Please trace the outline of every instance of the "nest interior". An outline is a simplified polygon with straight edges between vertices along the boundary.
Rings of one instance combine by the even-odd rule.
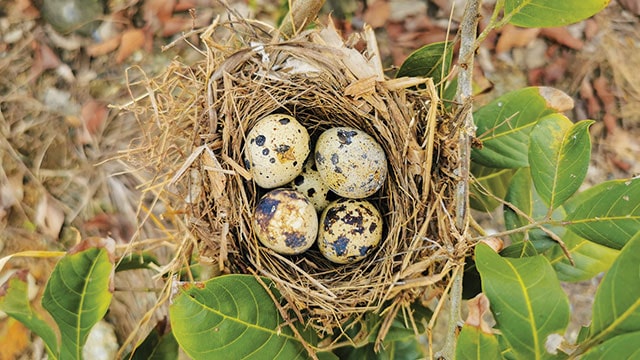
[[[190,65],[176,60],[162,75],[133,84],[144,92],[131,106],[143,127],[142,136],[132,146],[132,159],[149,173],[146,187],[175,212],[184,211],[184,218],[174,217],[175,237],[182,250],[198,254],[200,260],[212,262],[220,273],[252,273],[271,279],[289,305],[319,331],[326,332],[350,319],[372,311],[385,313],[391,319],[400,308],[420,298],[428,286],[441,286],[451,266],[464,256],[466,249],[454,231],[453,211],[456,180],[453,169],[457,168],[456,125],[444,110],[431,79],[415,78],[390,79],[384,76],[373,30],[367,29],[358,36],[343,40],[331,23],[298,34],[286,40],[277,37],[277,31],[261,23],[242,19],[215,23],[201,33],[201,60]],[[330,263],[314,248],[297,257],[280,255],[261,245],[250,226],[254,206],[265,191],[256,186],[244,166],[244,145],[248,131],[261,118],[272,113],[289,113],[308,129],[312,139],[325,129],[336,126],[350,126],[365,131],[381,144],[388,158],[389,174],[382,189],[368,199],[383,213],[385,231],[380,246],[363,261],[347,265]]]

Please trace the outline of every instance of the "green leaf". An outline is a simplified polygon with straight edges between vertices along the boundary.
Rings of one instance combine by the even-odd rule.
[[[178,358],[179,351],[179,347],[177,342],[171,331],[165,332],[162,328],[165,326],[156,326],[139,346],[134,350],[132,354],[127,355],[124,359],[137,360],[174,360]]]
[[[584,238],[602,245],[616,249],[622,248],[632,236],[640,232],[640,178],[608,181],[597,185],[581,193],[577,194],[567,202],[564,206],[568,214],[566,219],[568,228]]]
[[[499,343],[495,335],[485,333],[478,327],[465,324],[460,332],[456,346],[456,351],[455,360],[491,360],[502,359]]]
[[[544,257],[538,256],[517,259],[503,258],[497,254],[487,244],[479,243],[475,250],[476,264],[481,275],[483,291],[490,301],[492,311],[497,323],[497,327],[510,345],[515,358],[524,359],[534,358],[538,359],[552,357],[545,351],[545,342],[548,336],[555,333],[563,333],[568,324],[570,315],[568,298],[562,289],[552,267]]]
[[[576,192],[584,180],[589,165],[591,149],[591,143],[588,128],[594,121],[587,120],[572,124],[568,118],[561,114],[551,114],[540,120],[530,134],[529,161],[533,182],[539,195],[549,207],[556,208]]]
[[[509,22],[515,25],[525,27],[557,27],[575,23],[588,18],[599,12],[607,6],[610,0],[564,0],[560,1],[556,0],[505,0],[504,9],[505,18],[511,16]]]
[[[530,224],[529,219],[536,221],[548,220],[549,208],[541,198],[532,184],[532,180],[531,173],[529,168],[522,168],[517,171],[513,178],[505,198],[507,202],[516,207],[519,211],[518,213],[509,206],[505,206],[504,211],[505,226],[507,230],[513,230]],[[526,231],[511,234],[511,238],[514,243],[502,252],[506,255],[504,256],[515,257],[529,256],[539,254],[547,250],[555,243],[546,232],[539,228],[534,228]],[[551,224],[545,224],[543,227],[561,237],[562,237],[566,229],[560,226],[555,226]],[[564,209],[560,207],[554,210],[551,215],[551,219],[558,221],[564,219],[565,215]],[[516,247],[522,251],[521,256],[514,256],[513,252]]]
[[[609,271],[605,275],[597,291],[594,299],[591,329],[590,333],[591,337],[587,342],[596,344],[620,334],[624,333],[640,331],[640,282],[640,232],[638,232],[624,247]]]
[[[344,347],[335,350],[336,355],[343,360],[359,360],[363,359],[380,360],[408,360],[423,359],[425,355],[419,342],[416,336],[414,335],[401,340],[391,341],[385,341],[381,350],[376,352],[373,343],[369,343],[364,346],[356,348],[352,347]]]
[[[633,332],[617,336],[599,345],[594,347],[585,353],[580,359],[583,360],[599,360],[622,359],[636,359],[640,358],[640,347],[637,345],[640,344],[640,332]]]
[[[134,254],[132,253],[122,257],[117,264],[115,271],[117,272],[121,271],[141,269],[153,269],[153,265],[159,265],[159,263],[155,257],[155,256],[145,252]]]
[[[396,77],[432,77],[434,84],[438,85],[441,81],[449,72],[453,56],[453,42],[436,42],[422,47],[410,54],[403,63],[397,73]]]
[[[538,197],[533,188],[530,171],[528,167],[519,169],[513,176],[505,198],[505,199],[511,206],[504,206],[504,217],[506,230],[514,230],[529,224],[529,221],[510,207],[513,206],[523,213],[531,217],[533,216],[533,211],[534,197]],[[511,235],[511,239],[515,242],[520,242],[525,240],[526,232],[518,232]]]
[[[17,277],[12,277],[8,282],[8,288],[5,294],[0,297],[0,311],[4,311],[8,315],[16,319],[28,328],[43,340],[45,347],[50,358],[54,359],[58,359],[58,343],[56,335],[53,329],[34,311],[30,304],[28,297],[28,283]]]
[[[497,168],[516,168],[528,166],[529,133],[540,118],[550,114],[570,110],[573,106],[573,99],[559,90],[548,87],[528,87],[505,94],[474,112],[474,120],[477,127],[476,135],[483,144],[482,149],[472,149],[472,160],[485,166]]]
[[[486,167],[473,163],[471,165],[471,171],[475,180],[471,183],[470,190],[470,206],[475,209],[480,211],[489,212],[493,210],[502,203],[495,198],[504,199],[511,180],[516,170],[512,169],[498,169]]]
[[[609,269],[617,257],[619,251],[597,244],[582,238],[569,230],[562,238],[576,265],[571,264],[557,243],[550,251],[545,254],[556,271],[560,281],[571,282],[576,282],[591,279],[600,273],[605,272]]]
[[[170,307],[170,318],[174,335],[184,351],[193,359],[206,359],[225,358],[232,354],[237,358],[258,359],[304,359],[308,355],[305,349],[282,318],[270,295],[252,275],[227,275],[214,278],[203,283],[181,283]],[[279,295],[268,280],[264,282],[271,288],[277,299]]]
[[[51,315],[60,329],[61,336],[60,359],[81,359],[83,346],[93,325],[103,318],[110,304],[112,296],[110,289],[110,284],[112,280],[113,264],[112,258],[107,249],[100,247],[92,247],[82,251],[68,254],[58,262],[47,283],[42,300],[42,305]]]

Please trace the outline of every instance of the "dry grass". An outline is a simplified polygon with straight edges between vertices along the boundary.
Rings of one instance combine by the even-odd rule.
[[[180,244],[172,266],[173,271],[186,266],[194,258],[215,268],[214,274],[255,273],[273,281],[291,309],[306,323],[322,334],[344,325],[347,319],[358,319],[368,312],[383,313],[387,320],[381,331],[381,339],[397,312],[421,297],[429,287],[443,289],[451,267],[467,253],[468,245],[459,241],[452,221],[453,191],[456,179],[452,172],[457,166],[456,140],[449,137],[457,132],[457,125],[444,112],[431,79],[384,79],[373,32],[367,29],[361,37],[343,41],[331,24],[301,33],[286,41],[278,39],[273,29],[263,24],[238,18],[224,23],[215,23],[203,33],[202,59],[194,64],[175,62],[160,76],[130,85],[135,99],[127,109],[136,114],[144,130],[128,152],[131,162],[146,178],[144,189],[155,196],[164,207],[174,214],[185,214],[173,217],[175,241]],[[382,189],[370,199],[384,214],[385,234],[379,248],[364,261],[348,265],[337,265],[328,261],[314,248],[299,256],[282,256],[260,245],[250,225],[253,208],[264,191],[255,186],[243,164],[243,149],[246,133],[260,118],[273,112],[288,113],[295,117],[308,129],[312,139],[325,129],[335,126],[350,126],[366,131],[383,146],[389,162],[389,175]]]

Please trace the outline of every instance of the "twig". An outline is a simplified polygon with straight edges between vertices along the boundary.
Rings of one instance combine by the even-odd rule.
[[[471,137],[475,135],[475,126],[473,121],[471,101],[472,101],[472,84],[477,28],[479,16],[479,10],[480,0],[472,0],[467,3],[463,19],[461,25],[461,43],[458,64],[459,62],[460,70],[456,95],[456,101],[465,112],[459,115],[463,122],[459,135],[460,157],[459,173],[460,179],[457,190],[456,197],[456,226],[463,235],[467,221],[470,174],[470,143]]]
[[[290,10],[285,17],[279,29],[282,36],[291,37],[297,33],[298,31],[302,29],[312,21],[316,19],[317,15],[324,4],[326,0],[290,0]]]
[[[459,179],[456,191],[456,213],[455,224],[462,240],[468,238],[468,230],[470,169],[471,137],[475,135],[475,127],[472,114],[472,84],[477,31],[479,15],[480,0],[469,0],[466,5],[460,29],[461,42],[458,63],[460,67],[460,72],[458,78],[458,86],[455,99],[459,105],[460,117],[462,124],[458,134],[459,146]],[[452,286],[450,296],[450,318],[444,347],[440,353],[445,359],[453,359],[455,354],[457,325],[460,320],[462,289],[462,272],[459,267],[452,275]]]

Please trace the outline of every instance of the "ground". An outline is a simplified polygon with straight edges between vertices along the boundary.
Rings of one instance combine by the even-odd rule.
[[[0,0],[0,239],[1,256],[25,250],[66,250],[79,237],[110,235],[123,249],[132,241],[161,237],[153,228],[136,231],[140,199],[140,180],[128,173],[131,164],[123,152],[139,133],[135,118],[119,109],[131,99],[130,87],[143,85],[145,78],[159,74],[172,61],[191,62],[198,58],[196,34],[179,41],[181,34],[208,24],[225,9],[217,2],[206,0],[73,1]],[[522,29],[509,26],[490,36],[478,51],[476,77],[479,105],[505,92],[530,85],[555,86],[573,97],[576,105],[569,117],[575,120],[589,118],[597,121],[591,129],[594,146],[587,184],[640,174],[640,55],[639,0],[614,0],[602,13],[578,24],[556,29]],[[391,75],[409,53],[421,46],[455,36],[465,2],[453,0],[403,0],[347,1],[328,0],[320,18],[326,19],[329,13],[345,35],[357,32],[366,22],[375,28],[384,62]],[[107,320],[120,341],[136,327],[137,319],[131,316],[131,306],[144,308],[154,301],[154,295],[133,297],[127,289],[157,286],[144,272],[121,279],[118,297]],[[19,324],[6,319],[0,321],[0,359],[36,357],[41,348]],[[274,24],[284,11],[278,0],[254,1],[229,1],[238,12]],[[566,285],[572,299],[575,328],[588,322],[590,303],[596,282]],[[29,268],[37,291],[42,289],[54,263],[29,257],[12,260],[3,270]],[[83,3],[78,14],[60,12],[64,4]],[[485,1],[484,22],[490,13],[490,1]],[[499,224],[489,217],[486,223],[497,228]]]

